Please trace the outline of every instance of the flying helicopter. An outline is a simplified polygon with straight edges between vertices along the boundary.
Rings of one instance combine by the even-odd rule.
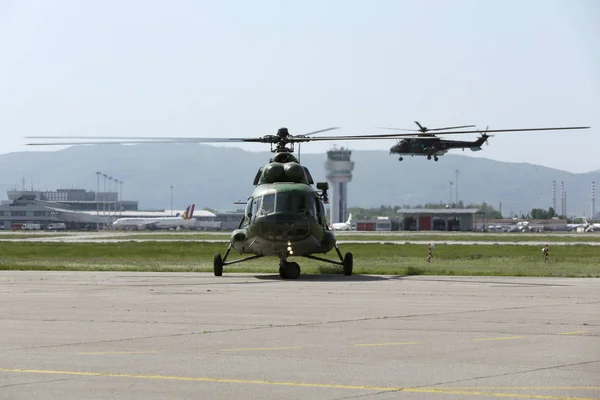
[[[482,151],[481,145],[488,144],[487,139],[495,135],[490,135],[491,132],[528,131],[543,130],[586,129],[586,127],[548,128],[520,129],[498,130],[489,131],[487,127],[485,131],[471,130],[473,131],[462,131],[444,132],[438,133],[439,135],[450,134],[458,134],[479,133],[480,137],[473,141],[453,140],[443,139],[430,132],[438,132],[453,129],[467,128],[476,127],[473,125],[468,125],[429,129],[421,125],[418,121],[414,121],[419,128],[418,130],[408,129],[377,127],[379,129],[410,131],[419,132],[415,134],[409,134],[389,135],[392,137],[403,137],[399,142],[390,148],[390,154],[400,154],[399,161],[403,161],[403,156],[426,156],[428,160],[434,159],[437,163],[439,157],[445,154],[452,149],[469,149],[472,151]]]
[[[349,276],[353,270],[353,256],[351,252],[342,254],[327,220],[324,205],[328,203],[328,182],[319,182],[315,183],[307,167],[301,165],[299,161],[294,155],[294,145],[305,142],[318,141],[391,139],[406,135],[396,134],[314,137],[310,135],[338,129],[333,127],[298,135],[292,135],[286,127],[278,129],[277,134],[251,138],[205,138],[181,137],[67,136],[35,136],[27,138],[40,139],[71,139],[63,142],[30,143],[26,145],[63,145],[118,144],[156,144],[237,142],[266,143],[270,144],[271,152],[276,154],[268,163],[258,169],[253,180],[254,189],[247,200],[244,214],[236,229],[232,232],[228,246],[223,256],[219,253],[215,253],[213,259],[213,271],[215,276],[222,276],[224,266],[235,264],[267,256],[279,257],[279,274],[282,279],[298,279],[301,271],[298,262],[288,260],[292,257],[302,257],[343,266],[344,275]],[[324,258],[315,254],[326,254],[334,248],[339,260]],[[584,129],[583,128],[551,128],[513,129],[513,131],[565,129]],[[232,250],[247,256],[229,261],[228,258]],[[451,133],[467,133],[459,131]]]

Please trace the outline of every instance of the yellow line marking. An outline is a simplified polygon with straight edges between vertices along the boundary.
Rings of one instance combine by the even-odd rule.
[[[506,336],[508,337],[503,337],[487,338],[483,338],[471,339],[474,341],[482,341],[501,340],[507,340],[524,338],[524,336]]]
[[[416,388],[414,389],[408,389],[402,390],[407,392],[434,393],[445,394],[466,395],[481,396],[494,397],[518,398],[533,399],[565,400],[600,400],[597,398],[591,398],[571,397],[548,395],[521,394],[513,393],[498,393],[490,392],[468,391],[457,390],[435,389],[420,389]]]
[[[421,344],[421,342],[391,342],[389,343],[384,343],[364,344],[354,344],[353,346],[361,347],[374,346],[383,346],[402,345]]]
[[[434,389],[426,388],[381,387],[371,386],[347,385],[291,382],[283,382],[256,380],[230,379],[222,378],[196,377],[154,375],[112,373],[104,372],[89,372],[50,370],[20,369],[12,369],[0,368],[0,372],[60,375],[91,376],[111,377],[134,378],[138,379],[159,380],[188,381],[222,383],[239,383],[265,385],[272,385],[298,387],[305,387],[339,389],[347,389],[377,391],[398,391],[418,393],[429,393],[452,394],[497,397],[506,397],[536,399],[565,400],[599,400],[599,399],[556,396],[505,393],[477,392],[446,388],[448,389],[438,388]]]
[[[297,349],[301,349],[301,347],[274,347],[270,348],[241,348],[223,349],[220,351],[258,351],[277,350],[284,350]]]
[[[147,352],[142,351],[138,352],[134,351],[118,351],[114,352],[80,352],[76,354],[83,355],[103,355],[124,354],[155,354],[158,352],[154,351],[145,351]]]
[[[574,332],[568,332],[558,333],[561,335],[573,335],[586,333],[586,331],[576,331]]]
[[[132,374],[97,372],[63,371],[59,370],[12,369],[0,368],[0,372],[12,372],[21,373],[42,374],[65,375],[88,376],[117,377],[157,380],[192,381],[203,382],[228,383],[238,383],[285,386],[308,387],[333,388],[378,391],[396,391],[403,390],[403,388],[364,386],[327,384],[309,383],[287,382],[280,382],[257,380],[231,379],[223,378],[197,377],[173,376],[154,375]]]
[[[490,386],[486,387],[482,386],[483,387],[447,387],[445,388],[441,387],[438,389],[445,390],[600,390],[600,386]]]

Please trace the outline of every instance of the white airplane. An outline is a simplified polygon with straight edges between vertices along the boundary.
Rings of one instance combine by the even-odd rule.
[[[593,232],[600,231],[600,223],[589,223],[586,218],[587,217],[582,217],[583,221],[583,223],[577,224],[567,224],[567,228],[569,231],[584,232]]]
[[[194,227],[197,225],[197,221],[193,217],[195,204],[193,204],[188,206],[182,214],[178,214],[174,217],[135,218],[130,217],[126,218],[120,218],[113,223],[113,227],[116,229],[161,229],[185,227]]]
[[[516,225],[511,225],[507,230],[507,232],[527,232],[531,231],[531,229],[528,221],[521,221],[514,224]]]
[[[346,222],[334,223],[330,225],[330,226],[332,230],[343,231],[347,231],[351,230],[352,224],[351,225],[352,219],[352,214],[350,213],[347,221]]]

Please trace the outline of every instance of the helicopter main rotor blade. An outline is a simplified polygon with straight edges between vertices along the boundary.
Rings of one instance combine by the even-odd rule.
[[[476,126],[474,125],[465,125],[461,126],[457,126],[440,128],[427,129],[428,133],[430,131],[437,131],[453,129],[468,128],[473,128]]]
[[[301,143],[305,142],[318,141],[355,140],[383,139],[392,139],[407,136],[415,137],[415,133],[403,135],[401,134],[379,135],[365,135],[343,136],[339,136],[317,137],[313,138],[295,137],[290,139],[290,142]]]
[[[339,127],[330,127],[332,128],[328,128],[315,131],[299,135],[296,136],[306,136],[315,134],[324,132],[333,130],[340,129]]]
[[[587,129],[591,128],[588,126],[583,126],[579,127],[555,127],[533,128],[525,128],[509,129],[483,130],[460,131],[448,132],[442,132],[437,135],[459,134],[463,134],[476,133],[480,134],[488,132],[490,133],[507,132],[533,131],[542,131],[565,130],[570,130]]]
[[[32,136],[26,138],[35,139],[71,139],[71,141],[58,142],[48,142],[28,143],[29,146],[68,145],[124,144],[142,144],[155,143],[165,144],[188,143],[221,143],[242,142],[265,143],[298,143],[314,141],[366,140],[375,139],[390,139],[406,137],[416,137],[415,133],[398,134],[359,135],[343,136],[313,137],[306,137],[306,135],[332,130],[338,128],[328,128],[323,130],[311,132],[304,135],[300,135],[296,136],[290,135],[282,139],[278,136],[272,135],[267,135],[262,137],[250,138],[209,138],[187,137],[128,137],[106,136],[92,136],[88,137],[78,136]],[[588,129],[591,127],[588,126],[584,127],[556,127],[534,128],[503,129],[489,130],[475,130],[444,132],[438,134],[445,135],[457,134],[513,132],[536,131],[569,130]],[[418,135],[419,138],[434,137],[436,136],[424,136]],[[81,139],[85,141],[72,141],[74,139]],[[101,139],[110,141],[98,141]]]
[[[312,138],[293,137],[291,141],[298,142],[320,141],[331,140],[355,140],[378,139],[409,138],[417,138],[421,139],[430,138],[435,138],[435,136],[425,136],[417,135],[413,134],[388,134],[366,135],[340,136],[335,136]],[[586,129],[591,128],[588,126],[586,127],[559,127],[537,128],[502,129],[485,131],[481,130],[445,132],[437,134],[439,135],[462,134],[479,133],[477,134],[488,133],[508,132],[525,131],[537,131],[560,130],[565,130]]]
[[[60,139],[87,139],[87,141],[50,142],[27,143],[26,145],[31,146],[68,145],[86,145],[109,144],[166,144],[189,143],[204,143],[237,142],[252,142],[261,141],[265,138],[247,138],[193,138],[189,137],[171,138],[166,138],[150,137],[139,140],[140,138],[131,137],[119,138],[120,139],[137,139],[135,140],[117,140],[99,141],[96,139],[112,139],[118,137],[72,137],[48,136],[46,137],[28,137],[26,138]]]
[[[396,130],[401,131],[422,132],[420,130],[412,129],[395,128],[389,127],[376,127],[376,129]]]
[[[412,129],[395,128],[391,127],[375,127],[378,129],[394,130],[403,131],[422,132],[439,131],[444,130],[455,129],[468,128],[475,127],[475,125],[463,125],[461,126],[457,126],[438,128],[423,128],[422,130]]]

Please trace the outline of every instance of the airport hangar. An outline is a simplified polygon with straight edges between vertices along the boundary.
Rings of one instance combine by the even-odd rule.
[[[182,211],[158,210],[138,210],[138,202],[131,200],[120,200],[117,192],[96,192],[79,189],[61,189],[54,191],[14,190],[7,192],[8,200],[0,201],[0,229],[22,229],[23,224],[39,224],[43,230],[51,223],[66,223],[67,229],[82,230],[110,227],[115,220],[119,218],[130,217],[145,218],[173,216]],[[219,224],[215,222],[216,215],[209,211],[195,209],[194,218],[198,221],[199,229],[218,227]]]
[[[476,208],[448,208],[432,209],[416,208],[414,209],[400,209],[398,212],[398,218],[384,218],[380,217],[374,220],[358,220],[353,222],[353,228],[358,231],[395,231],[399,230],[410,231],[470,231],[475,230],[475,224],[478,217],[483,219],[484,213]]]
[[[398,211],[403,230],[415,231],[470,231],[475,230],[475,221],[477,216],[483,217],[484,213],[480,210],[476,208],[452,208],[430,209],[420,208],[422,209],[402,209]]]

